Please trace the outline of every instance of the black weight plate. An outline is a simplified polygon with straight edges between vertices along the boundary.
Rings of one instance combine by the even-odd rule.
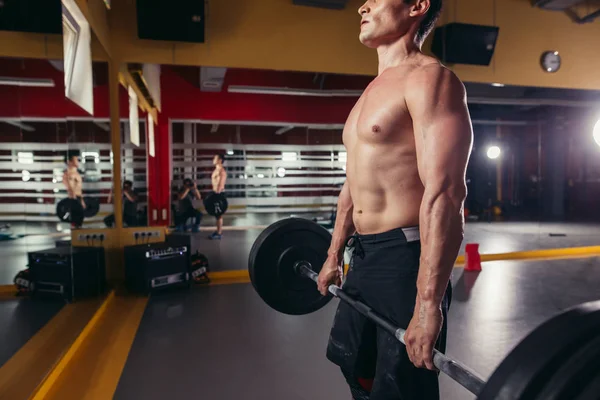
[[[87,218],[95,216],[99,211],[100,207],[100,203],[98,198],[92,197],[84,197],[83,201],[85,202],[86,207],[83,212],[85,217]]]
[[[572,400],[598,400],[600,397],[600,368],[596,367],[595,376],[589,380],[587,386],[582,388],[580,394]]]
[[[600,331],[600,301],[594,301],[576,306],[548,320],[535,329],[516,346],[502,362],[494,372],[479,395],[477,400],[533,400],[542,392],[557,369],[569,359],[571,355],[598,335]]]
[[[218,217],[224,214],[227,210],[228,206],[228,202],[224,194],[220,193],[211,192],[203,201],[204,206],[208,214],[213,216]]]
[[[78,200],[67,198],[60,200],[57,204],[56,209],[56,213],[60,221],[66,222],[73,223],[80,226],[84,219],[83,208]]]
[[[66,198],[59,201],[56,206],[56,214],[59,219],[60,220],[64,222],[70,222],[71,218],[71,199]]]
[[[581,392],[594,378],[600,368],[600,331],[592,340],[586,343],[581,343],[579,348],[574,350],[568,359],[564,361],[552,375],[547,377],[545,386],[537,397],[540,400],[571,400],[576,399]]]
[[[283,313],[293,315],[301,315],[311,313],[323,307],[331,300],[332,296],[323,296],[318,292],[316,283],[311,280],[296,273],[294,266],[297,261],[308,261],[311,265],[313,270],[318,273],[326,259],[331,240],[331,234],[321,226],[309,220],[300,218],[286,218],[271,225],[264,230],[254,242],[249,257],[249,273],[253,286],[261,298],[272,308]]]

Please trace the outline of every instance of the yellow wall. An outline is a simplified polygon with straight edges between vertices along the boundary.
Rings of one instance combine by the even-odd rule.
[[[206,44],[162,42],[137,39],[135,0],[114,1],[110,12],[104,9],[102,0],[79,1],[100,41],[105,42],[110,34],[110,47],[108,51],[114,59],[135,62],[273,69],[374,75],[376,71],[376,57],[374,51],[364,48],[357,40],[359,16],[356,12],[362,1],[350,0],[347,8],[342,11],[320,9],[293,5],[291,0],[207,0]],[[495,82],[518,85],[594,89],[600,89],[600,56],[597,40],[600,35],[600,21],[582,25],[574,24],[565,13],[545,11],[532,7],[530,0],[446,0],[446,8],[441,22],[462,22],[484,24],[497,24],[501,30],[496,53],[489,67],[459,65],[452,67],[463,80],[488,83]],[[0,55],[30,57],[55,57],[61,53],[62,42],[59,37],[0,32]],[[541,69],[539,62],[541,54],[548,50],[558,50],[563,58],[563,66],[557,74],[548,74]]]
[[[495,20],[500,29],[496,51],[490,67],[483,67],[458,65],[453,68],[463,80],[478,82],[496,82],[515,85],[591,89],[600,89],[600,46],[597,41],[600,36],[600,21],[583,25],[575,24],[565,13],[540,10],[532,7],[529,0],[460,0],[457,7],[448,7],[442,18],[442,22],[461,22],[493,25],[494,21],[494,4],[496,4]],[[543,52],[550,50],[560,51],[563,63],[561,68],[555,75],[544,72],[540,66],[540,57]]]
[[[31,33],[0,31],[0,57],[17,57],[47,59],[63,59],[63,46],[62,35],[50,35]],[[92,58],[96,61],[108,61],[111,46],[111,39],[109,31],[108,16],[103,0],[76,0],[77,4],[89,23],[92,33],[92,40],[91,44],[92,54]]]
[[[162,42],[137,39],[135,0],[121,0],[113,5],[110,22],[114,37],[113,50],[127,61],[198,65],[347,73],[372,75],[376,73],[376,58],[374,52],[361,46],[357,38],[359,17],[357,11],[362,1],[351,0],[346,10],[340,11],[294,6],[291,0],[209,0],[207,10],[206,44],[198,44]],[[488,67],[470,66],[455,66],[455,71],[465,81],[538,86],[600,89],[600,53],[597,40],[600,36],[600,21],[584,25],[576,25],[564,13],[545,11],[532,7],[530,0],[446,0],[446,9],[441,22],[461,22],[483,24],[497,24],[500,28],[500,37],[492,65]],[[557,74],[549,74],[541,70],[539,62],[541,54],[548,50],[558,50],[563,58],[563,66]]]
[[[110,23],[113,34],[120,39],[114,46],[114,52],[127,61],[256,68],[333,72],[350,72],[368,74],[375,73],[375,56],[357,41],[359,18],[357,12],[358,2],[350,0],[350,6],[342,11],[328,10],[293,5],[291,0],[209,0],[206,9],[206,44],[163,42],[137,39],[137,27],[135,9],[135,0],[123,0],[115,3],[112,9]]]
[[[47,35],[31,33],[27,33],[4,31],[0,31],[0,56],[7,57],[41,58],[46,59],[63,59],[63,44],[61,35]]]
[[[4,31],[0,31],[0,57],[16,57],[46,59],[54,59],[56,60],[63,59],[63,46],[62,35],[48,35],[32,33],[27,33]],[[93,61],[108,61],[108,55],[96,36],[92,33],[92,40],[91,44],[92,54]]]

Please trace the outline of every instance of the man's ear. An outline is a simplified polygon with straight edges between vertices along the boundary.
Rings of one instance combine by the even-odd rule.
[[[424,16],[428,11],[430,7],[430,0],[415,0],[415,4],[411,7],[410,16],[413,17],[417,17]]]

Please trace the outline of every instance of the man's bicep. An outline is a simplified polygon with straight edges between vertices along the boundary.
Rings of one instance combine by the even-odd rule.
[[[463,185],[465,173],[471,148],[472,136],[472,130],[468,113],[460,107],[455,109],[442,112],[438,114],[433,114],[434,119],[437,115],[437,120],[429,125],[426,129],[420,156],[422,160],[421,164],[423,169],[420,173],[425,185],[442,185],[446,187],[450,185]]]
[[[412,102],[408,103],[413,121],[418,160],[419,174],[425,186],[435,186],[439,189],[453,185],[464,185],[464,176],[471,149],[472,137],[472,128],[463,85],[451,72],[445,70],[432,73],[431,80],[423,83],[425,89],[412,98]]]

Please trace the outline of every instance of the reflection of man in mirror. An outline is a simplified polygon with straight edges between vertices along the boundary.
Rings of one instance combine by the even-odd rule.
[[[183,180],[183,186],[178,195],[179,202],[177,212],[176,219],[177,231],[185,230],[185,223],[189,218],[193,218],[192,232],[199,232],[200,225],[202,217],[202,213],[194,207],[194,200],[203,200],[195,182],[188,178]]]
[[[67,168],[63,174],[63,183],[67,191],[68,198],[75,199],[80,201],[84,210],[86,207],[82,193],[82,177],[78,170],[80,153],[78,150],[68,150],[65,156],[65,163],[67,164]]]
[[[137,206],[138,196],[137,191],[133,187],[133,183],[129,180],[125,180],[123,183],[123,197],[122,201],[123,211],[123,222],[127,227],[137,226],[138,224]],[[108,227],[113,227],[115,220],[114,214],[111,214],[104,219],[105,225]],[[113,194],[112,189],[108,197],[108,203],[112,203],[112,198]]]
[[[216,193],[224,193],[225,183],[227,178],[227,174],[223,165],[224,159],[224,154],[216,154],[213,159],[213,164],[215,168],[211,176],[212,186],[212,190]],[[209,238],[212,239],[221,239],[222,235],[223,219],[222,215],[217,218],[217,231],[211,234]]]

